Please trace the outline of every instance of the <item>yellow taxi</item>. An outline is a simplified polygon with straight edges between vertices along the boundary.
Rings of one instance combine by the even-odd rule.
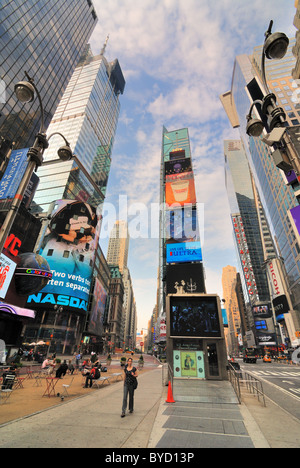
[[[263,358],[263,362],[266,362],[271,363],[272,361],[271,362],[271,357],[269,355],[265,355]]]

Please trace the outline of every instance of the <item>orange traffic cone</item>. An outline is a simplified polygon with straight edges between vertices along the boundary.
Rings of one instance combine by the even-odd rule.
[[[166,402],[169,403],[175,403],[175,400],[173,399],[172,390],[171,383],[169,380],[168,389],[168,393]]]

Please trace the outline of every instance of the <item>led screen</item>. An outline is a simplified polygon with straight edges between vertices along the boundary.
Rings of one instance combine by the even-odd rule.
[[[185,262],[202,261],[202,252],[200,242],[184,242],[186,243],[168,244],[166,245],[167,263],[180,263]]]
[[[41,254],[48,262],[53,276],[46,286],[37,294],[33,294],[28,297],[27,303],[35,307],[47,305],[60,305],[83,312],[87,311],[94,258],[98,240],[98,231],[96,209],[88,204],[77,200],[57,200],[51,218],[46,235],[43,241]]]
[[[218,309],[217,297],[213,296],[200,296],[186,297],[188,298],[172,296],[170,299],[170,336],[175,337],[214,337],[212,338],[221,337],[221,332]]]
[[[196,204],[196,197],[194,179],[193,172],[185,172],[187,173],[182,173],[170,175],[166,176],[165,190],[166,200],[166,204],[171,206],[175,204],[183,206],[185,204]]]

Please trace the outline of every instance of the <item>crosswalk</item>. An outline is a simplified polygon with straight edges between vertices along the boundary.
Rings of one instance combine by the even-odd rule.
[[[300,378],[300,368],[299,371],[281,371],[261,370],[252,370],[251,373],[256,376],[267,377],[272,377],[270,376],[279,377],[296,377]]]

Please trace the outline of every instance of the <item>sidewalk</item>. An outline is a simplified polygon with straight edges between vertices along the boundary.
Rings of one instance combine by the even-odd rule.
[[[168,387],[162,385],[162,375],[161,366],[140,374],[138,388],[135,393],[135,410],[133,414],[126,414],[125,418],[120,418],[123,392],[123,382],[119,382],[92,392],[85,396],[64,402],[54,407],[0,426],[0,448],[95,448],[114,449],[121,454],[123,449],[140,448],[156,449],[179,448],[188,449],[229,447],[240,448],[265,448],[285,446],[300,446],[300,423],[276,406],[267,401],[267,409],[252,396],[245,396],[245,402],[239,406],[230,383],[226,381],[201,381],[189,380],[174,382],[174,395],[175,403],[166,403]]]

